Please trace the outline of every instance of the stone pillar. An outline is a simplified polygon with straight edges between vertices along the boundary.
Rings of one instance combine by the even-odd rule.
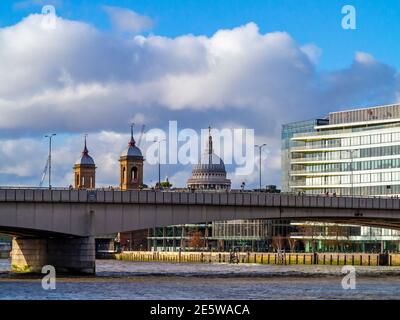
[[[50,238],[46,239],[24,238],[14,238],[11,256],[12,262],[12,271],[19,273],[40,273],[44,265],[51,265],[55,267],[56,271],[61,273],[82,274],[95,274],[95,242],[94,237],[86,237],[84,238]]]
[[[59,273],[70,273],[77,274],[81,273],[88,274],[95,274],[95,242],[94,237],[86,237],[84,238],[58,238],[48,239],[47,256],[49,265],[53,265]]]
[[[11,261],[11,268],[12,272],[23,273],[41,273],[42,267],[47,264],[47,240],[45,239],[14,238],[12,242]]]

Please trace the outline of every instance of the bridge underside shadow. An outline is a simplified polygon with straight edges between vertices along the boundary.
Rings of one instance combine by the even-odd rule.
[[[94,237],[70,238],[33,238],[15,237],[12,242],[11,265],[12,272],[21,273],[40,273],[45,265],[52,265],[58,273],[79,274],[95,274],[95,242]]]
[[[48,232],[22,228],[12,228],[0,227],[0,233],[13,236],[11,258],[11,271],[17,273],[41,273],[43,266],[50,265],[54,267],[58,273],[79,274],[95,274],[95,242],[94,237],[78,237],[60,233]]]

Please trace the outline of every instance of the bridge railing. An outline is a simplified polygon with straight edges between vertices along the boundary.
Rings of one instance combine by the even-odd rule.
[[[160,192],[173,193],[182,193],[189,194],[193,193],[212,194],[270,194],[285,196],[319,197],[326,198],[324,197],[339,198],[361,198],[384,199],[400,199],[400,195],[361,195],[333,195],[331,192],[329,195],[321,194],[306,194],[302,192],[273,192],[235,189],[227,190],[192,190],[187,188],[175,189],[157,189],[149,188],[133,190],[122,190],[118,187],[103,187],[91,189],[86,189],[80,188],[80,189],[69,187],[52,187],[51,189],[47,187],[23,186],[0,186],[0,190],[31,190],[54,191],[80,191],[95,192],[99,191],[116,192],[126,192],[130,191],[141,192],[151,192],[156,193]]]

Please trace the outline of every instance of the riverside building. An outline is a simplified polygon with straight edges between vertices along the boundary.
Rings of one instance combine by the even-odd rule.
[[[291,123],[283,126],[282,131],[282,186],[284,192],[290,192],[321,195],[395,197],[400,196],[400,104],[394,104],[369,108],[335,112],[330,113],[326,119],[321,119]],[[352,228],[346,228],[352,230],[352,234],[348,236],[350,241],[364,244],[362,249],[376,248],[379,241],[380,250],[399,250],[400,232],[392,230],[364,227],[359,227],[357,232]]]

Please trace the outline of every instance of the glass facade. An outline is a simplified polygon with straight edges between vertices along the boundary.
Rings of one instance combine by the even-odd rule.
[[[290,150],[294,145],[292,138],[295,134],[306,133],[310,133],[315,131],[314,127],[318,125],[328,124],[328,119],[316,119],[314,120],[301,121],[283,125],[282,127],[281,142],[282,140],[281,153],[282,181],[282,192],[291,192],[289,185],[290,177],[290,161],[291,157]]]
[[[400,105],[384,107],[330,114],[329,119],[335,119],[336,124],[347,119],[347,114],[358,121],[352,126],[350,121],[346,122],[347,127],[345,131],[339,124],[335,130],[331,124],[315,126],[314,132],[306,133],[296,133],[291,137],[290,158],[290,191],[300,191],[315,194],[334,193],[338,195],[383,196],[400,196],[400,118],[394,120],[393,115],[400,113]],[[359,119],[368,118],[372,109],[374,116],[373,121],[358,122]],[[391,123],[385,123],[388,114],[391,114]]]
[[[313,129],[306,132],[296,132],[292,134],[282,132],[282,144],[289,149],[282,165],[288,172],[282,174],[288,176],[288,191],[297,193],[335,195],[340,196],[369,196],[398,197],[400,193],[400,105],[390,105],[357,110],[329,113],[328,121],[314,125]],[[346,236],[358,241],[400,240],[400,232],[394,230],[364,227],[358,227],[358,234],[355,238],[354,230]],[[283,131],[296,127],[297,123],[283,126]]]

